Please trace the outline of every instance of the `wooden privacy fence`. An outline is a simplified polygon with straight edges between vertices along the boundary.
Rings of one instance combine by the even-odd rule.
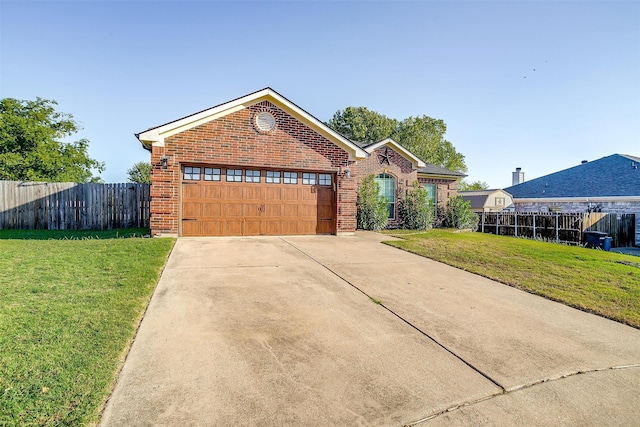
[[[635,214],[593,213],[538,213],[508,212],[492,213],[484,212],[480,214],[478,231],[500,235],[546,240],[578,245],[583,244],[583,231],[598,231],[605,232],[612,237],[612,247],[634,246],[635,241]]]
[[[45,229],[54,230],[77,229],[103,229],[141,227],[149,227],[149,220],[150,185],[146,184],[127,183],[123,184],[67,183],[0,181],[0,229]]]

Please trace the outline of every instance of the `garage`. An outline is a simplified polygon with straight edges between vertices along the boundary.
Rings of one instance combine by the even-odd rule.
[[[290,170],[279,170],[207,165],[182,166],[180,223],[182,236],[227,236],[335,234],[335,220],[336,216],[334,184],[335,176],[330,173]]]

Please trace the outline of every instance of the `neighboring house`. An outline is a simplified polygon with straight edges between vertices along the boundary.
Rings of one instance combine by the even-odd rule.
[[[591,162],[584,161],[580,165],[509,187],[504,190],[512,195],[517,212],[594,212],[617,213],[640,213],[640,157],[626,155],[614,154]]]
[[[486,212],[499,212],[514,209],[512,195],[503,190],[497,189],[491,190],[463,191],[457,193],[463,197],[463,199],[470,202],[472,211],[477,213]]]
[[[416,180],[427,189],[433,200],[442,207],[448,197],[456,194],[457,180],[466,175],[427,164],[390,138],[363,147],[339,134],[269,87],[248,95],[145,131],[135,135],[144,147],[151,152],[152,173],[150,226],[153,235],[208,236],[231,235],[351,234],[356,230],[357,189],[364,175],[374,174],[383,194],[388,198],[390,225],[398,224],[397,203]]]

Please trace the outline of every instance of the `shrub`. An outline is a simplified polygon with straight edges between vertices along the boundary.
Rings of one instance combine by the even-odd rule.
[[[444,216],[443,226],[448,228],[467,229],[476,230],[478,225],[478,217],[471,209],[471,202],[465,202],[462,196],[458,195],[449,199],[446,205]]]
[[[413,183],[413,188],[407,191],[406,197],[398,202],[398,211],[403,224],[403,228],[407,229],[422,230],[426,230],[431,228],[433,224],[435,214],[433,202],[428,198],[427,191],[419,186],[417,181]]]
[[[379,195],[379,186],[375,181],[373,174],[363,178],[358,190],[357,209],[357,227],[360,229],[377,231],[386,227],[388,220],[387,200]]]

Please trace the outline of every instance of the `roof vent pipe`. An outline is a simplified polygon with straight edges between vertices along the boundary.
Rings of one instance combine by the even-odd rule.
[[[524,173],[520,167],[517,167],[515,171],[516,172],[512,172],[512,185],[517,185],[523,182],[524,182]]]
[[[585,164],[588,163],[588,160],[583,160],[582,159],[581,164]]]

